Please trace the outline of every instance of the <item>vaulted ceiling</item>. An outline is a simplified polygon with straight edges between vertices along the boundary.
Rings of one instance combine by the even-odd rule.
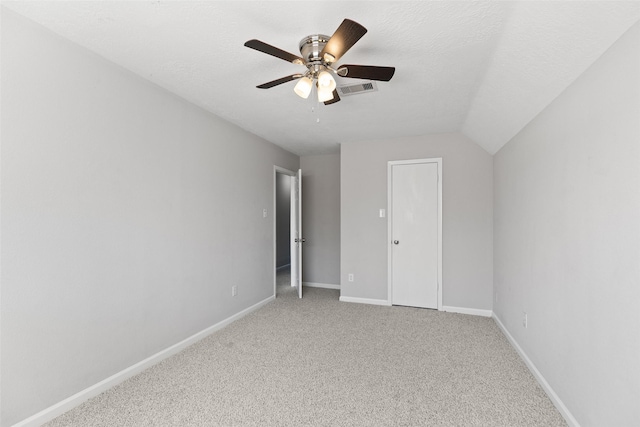
[[[490,153],[495,153],[569,85],[640,18],[640,3],[609,1],[317,1],[279,1],[6,1],[2,4],[82,46],[217,115],[298,155],[338,152],[339,143],[445,132],[462,132]],[[305,68],[244,47],[244,41],[255,38],[297,55],[299,40],[314,33],[331,35],[345,17],[357,21],[369,31],[338,63],[396,66],[396,74],[390,82],[378,82],[378,91],[345,97],[338,103],[328,106],[294,95],[292,82],[266,90],[256,89],[256,85],[301,71]],[[354,83],[354,79],[338,78],[338,85]]]

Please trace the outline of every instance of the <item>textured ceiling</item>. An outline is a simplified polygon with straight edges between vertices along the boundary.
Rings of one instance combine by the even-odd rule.
[[[336,152],[342,142],[446,132],[462,132],[492,154],[504,145],[640,18],[640,2],[593,1],[517,2],[495,1],[374,1],[286,1],[88,1],[5,1],[1,4],[225,119],[299,155]],[[254,86],[305,69],[243,46],[252,37],[298,55],[298,41],[308,34],[322,33],[331,35],[345,17],[355,20],[370,30],[338,63],[396,66],[396,74],[390,82],[378,82],[378,91],[345,98],[330,107],[294,95],[292,82],[264,91]],[[338,85],[358,82],[353,79],[338,78]]]

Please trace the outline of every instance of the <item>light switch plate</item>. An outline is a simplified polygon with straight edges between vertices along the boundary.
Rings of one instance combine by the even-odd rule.
[[[379,212],[379,216],[380,218],[384,218],[386,213],[385,214],[385,209],[380,209]]]

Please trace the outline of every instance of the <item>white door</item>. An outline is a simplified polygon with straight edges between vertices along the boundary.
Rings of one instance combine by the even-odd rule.
[[[421,163],[413,162],[390,162],[390,193],[391,201],[390,230],[391,304],[398,305],[437,309],[439,301],[440,231],[439,162],[425,162]]]
[[[291,285],[297,287],[299,298],[302,298],[302,244],[305,240],[302,236],[302,173],[300,168],[296,176],[292,178],[292,183],[291,221]]]

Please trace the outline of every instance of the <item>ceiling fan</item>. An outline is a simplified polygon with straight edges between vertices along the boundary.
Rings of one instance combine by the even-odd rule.
[[[317,89],[318,101],[328,105],[340,101],[333,75],[342,77],[384,81],[388,81],[394,76],[395,67],[386,67],[362,65],[341,65],[335,68],[334,64],[368,31],[361,24],[345,18],[338,28],[331,37],[320,34],[309,35],[301,40],[299,44],[301,56],[295,55],[263,42],[255,39],[247,41],[244,46],[257,50],[295,64],[304,65],[308,70],[303,74],[299,73],[280,78],[257,86],[261,89],[267,89],[290,81],[299,80],[294,89],[295,93],[307,99],[313,88],[314,82]]]

